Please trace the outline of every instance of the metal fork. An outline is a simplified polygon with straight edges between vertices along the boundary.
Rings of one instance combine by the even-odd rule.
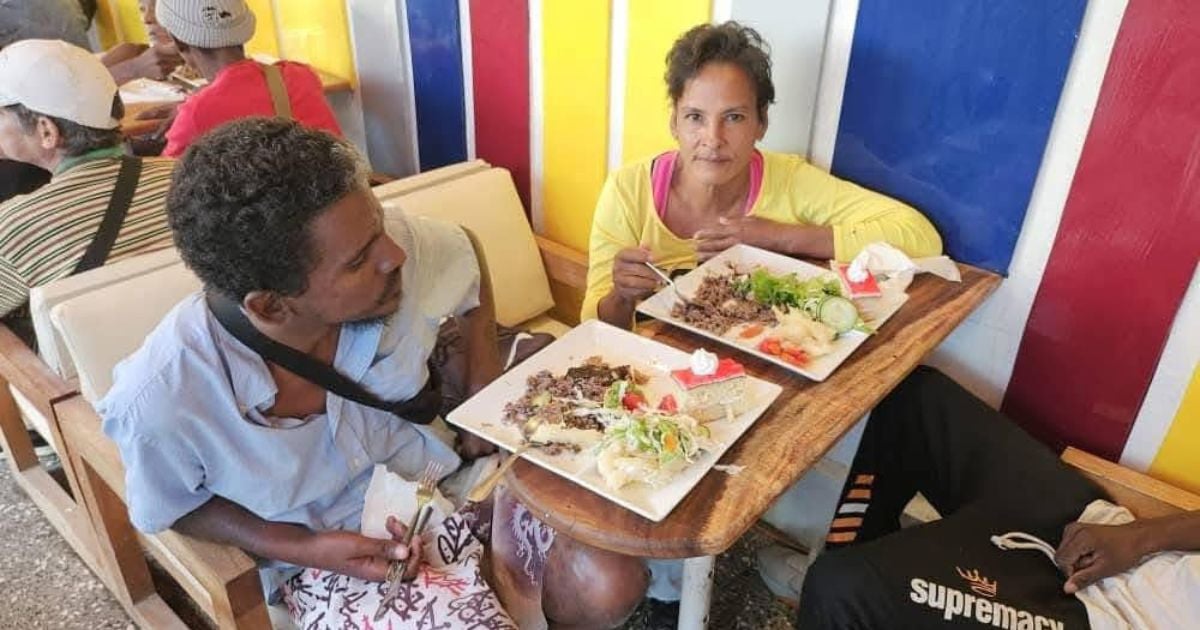
[[[693,301],[685,295],[678,287],[674,280],[666,273],[654,264],[647,261],[644,264],[663,280],[667,284],[672,288],[677,298],[686,305],[694,305]]]
[[[528,449],[539,444],[530,440],[533,434],[543,421],[540,416],[532,416],[521,426],[522,442],[502,463],[495,471],[471,490],[467,496],[467,501],[471,503],[479,503],[487,499],[508,470]]]
[[[417,504],[416,509],[401,542],[406,547],[410,544],[413,536],[420,533],[424,528],[432,510],[430,504],[443,469],[440,463],[432,461],[427,464],[419,480],[416,494]],[[381,621],[399,593],[408,563],[407,559],[394,561],[390,564],[387,579],[389,585],[387,593],[381,602],[374,618],[375,623]]]

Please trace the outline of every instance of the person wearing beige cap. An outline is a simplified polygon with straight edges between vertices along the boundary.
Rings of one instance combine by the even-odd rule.
[[[171,160],[141,160],[125,156],[118,122],[124,111],[114,80],[100,61],[87,51],[62,41],[27,39],[0,50],[0,157],[34,165],[53,173],[51,181],[30,194],[16,196],[0,204],[0,310],[0,316],[30,342],[24,308],[30,288],[125,257],[170,246],[171,238],[163,205],[173,165]]]
[[[226,122],[252,116],[275,116],[292,119],[304,125],[341,136],[341,130],[324,96],[321,81],[314,71],[304,64],[286,61],[266,66],[246,57],[243,45],[254,36],[256,25],[255,16],[243,0],[156,0],[156,20],[170,35],[183,58],[209,81],[208,85],[187,99],[178,109],[176,117],[167,133],[167,144],[162,155],[177,157],[199,136]]]

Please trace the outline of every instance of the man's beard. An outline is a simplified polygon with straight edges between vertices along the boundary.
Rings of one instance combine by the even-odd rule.
[[[388,302],[392,297],[396,290],[401,278],[399,269],[396,269],[389,278],[376,303],[377,307],[382,306]],[[398,304],[396,309],[388,313],[376,314],[353,319],[345,323],[352,325],[371,326],[384,323],[394,315],[399,306]]]

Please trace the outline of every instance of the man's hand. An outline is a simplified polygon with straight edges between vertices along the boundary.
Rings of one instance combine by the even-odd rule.
[[[469,432],[463,431],[457,434],[456,447],[457,453],[464,459],[471,460],[479,458],[496,452],[497,448],[494,444]]]
[[[172,121],[177,113],[178,103],[165,103],[144,109],[135,116],[135,120],[143,121],[144,120],[163,120]]]
[[[1143,521],[1135,521],[1128,524],[1115,526],[1088,524],[1073,522],[1066,526],[1062,541],[1056,553],[1055,561],[1068,578],[1063,589],[1068,594],[1072,594],[1101,579],[1121,573],[1136,566],[1146,553]]]
[[[391,561],[409,559],[406,568],[405,579],[412,579],[418,571],[421,559],[421,536],[414,536],[410,545],[406,547],[399,542],[407,528],[394,517],[388,517],[387,528],[394,540],[377,539],[346,531],[333,531],[315,532],[304,544],[308,550],[307,559],[302,565],[376,582],[385,581]]]
[[[628,303],[633,303],[650,295],[660,287],[661,280],[645,263],[653,261],[650,250],[644,247],[622,249],[614,259],[612,272],[614,291],[620,299]]]
[[[151,46],[133,58],[110,67],[110,71],[120,84],[138,78],[146,78],[156,80],[163,80],[173,72],[177,67],[183,63],[183,59],[173,47]]]

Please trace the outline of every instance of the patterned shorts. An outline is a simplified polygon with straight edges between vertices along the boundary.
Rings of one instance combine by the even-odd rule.
[[[387,584],[378,582],[370,582],[322,570],[307,569],[287,582],[283,588],[284,599],[295,622],[304,630],[344,629],[357,630],[431,630],[467,628],[517,630],[517,626],[506,612],[480,571],[485,547],[472,531],[473,515],[460,512],[448,517],[438,528],[427,530],[423,557],[425,562],[416,578],[405,584],[384,618],[374,623],[374,617],[386,593]]]

